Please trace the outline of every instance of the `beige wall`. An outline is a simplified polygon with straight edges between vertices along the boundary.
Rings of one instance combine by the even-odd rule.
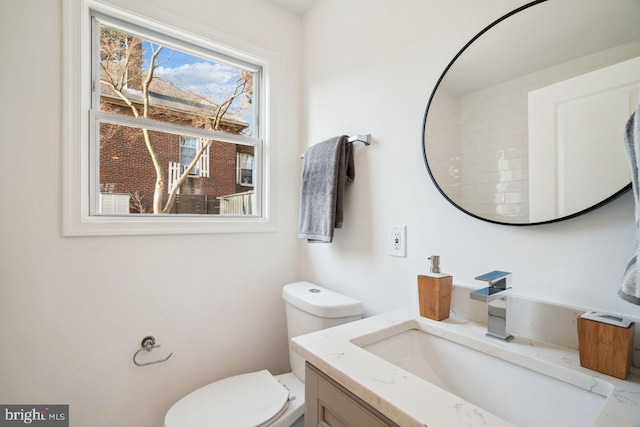
[[[0,215],[0,403],[70,403],[71,426],[160,426],[168,408],[184,394],[221,377],[265,368],[280,374],[288,369],[284,306],[281,299],[281,286],[297,278],[297,252],[296,239],[299,152],[300,18],[260,1],[187,0],[183,1],[153,0],[148,4],[274,51],[278,55],[282,76],[277,115],[280,121],[277,152],[279,232],[253,234],[63,238],[61,234],[62,114],[62,23],[61,1],[50,0],[0,1],[0,42],[1,48],[0,85],[3,107],[0,117],[0,195],[5,208]],[[133,365],[131,358],[146,334],[155,335],[162,347],[151,354],[157,356],[175,353],[167,363],[140,368]]]

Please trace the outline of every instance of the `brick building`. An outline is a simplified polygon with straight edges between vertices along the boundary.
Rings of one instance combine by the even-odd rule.
[[[253,147],[214,141],[180,187],[178,196],[171,212],[185,214],[252,214],[254,204]],[[103,123],[100,130],[100,213],[151,213],[156,174],[151,157],[146,147],[142,129]],[[149,86],[150,118],[181,125],[203,128],[216,106],[207,99],[195,93],[180,88],[170,82],[155,76]],[[203,142],[196,138],[154,131],[149,131],[150,138],[157,152],[168,183],[165,187],[163,205],[173,184],[191,162]],[[102,84],[100,98],[101,110],[123,115],[133,116],[131,108],[108,85]],[[225,115],[218,129],[238,135],[250,125],[239,118]],[[133,79],[122,92],[142,112],[143,102],[140,80]],[[141,62],[130,61],[140,68]]]

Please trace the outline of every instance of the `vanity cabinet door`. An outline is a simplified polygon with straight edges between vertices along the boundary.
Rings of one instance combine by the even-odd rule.
[[[305,391],[306,406],[305,413],[305,427],[398,427],[395,424],[340,385],[308,363],[306,367]]]

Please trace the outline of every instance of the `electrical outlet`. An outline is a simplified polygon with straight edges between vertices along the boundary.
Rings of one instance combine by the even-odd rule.
[[[406,226],[391,226],[390,231],[389,244],[390,256],[405,257],[406,255]]]

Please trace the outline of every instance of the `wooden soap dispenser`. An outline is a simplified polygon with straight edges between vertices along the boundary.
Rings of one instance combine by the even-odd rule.
[[[449,317],[450,312],[452,289],[452,276],[440,272],[440,256],[434,255],[428,258],[431,262],[430,273],[425,275],[418,275],[418,286],[419,306],[420,316],[440,321]]]

